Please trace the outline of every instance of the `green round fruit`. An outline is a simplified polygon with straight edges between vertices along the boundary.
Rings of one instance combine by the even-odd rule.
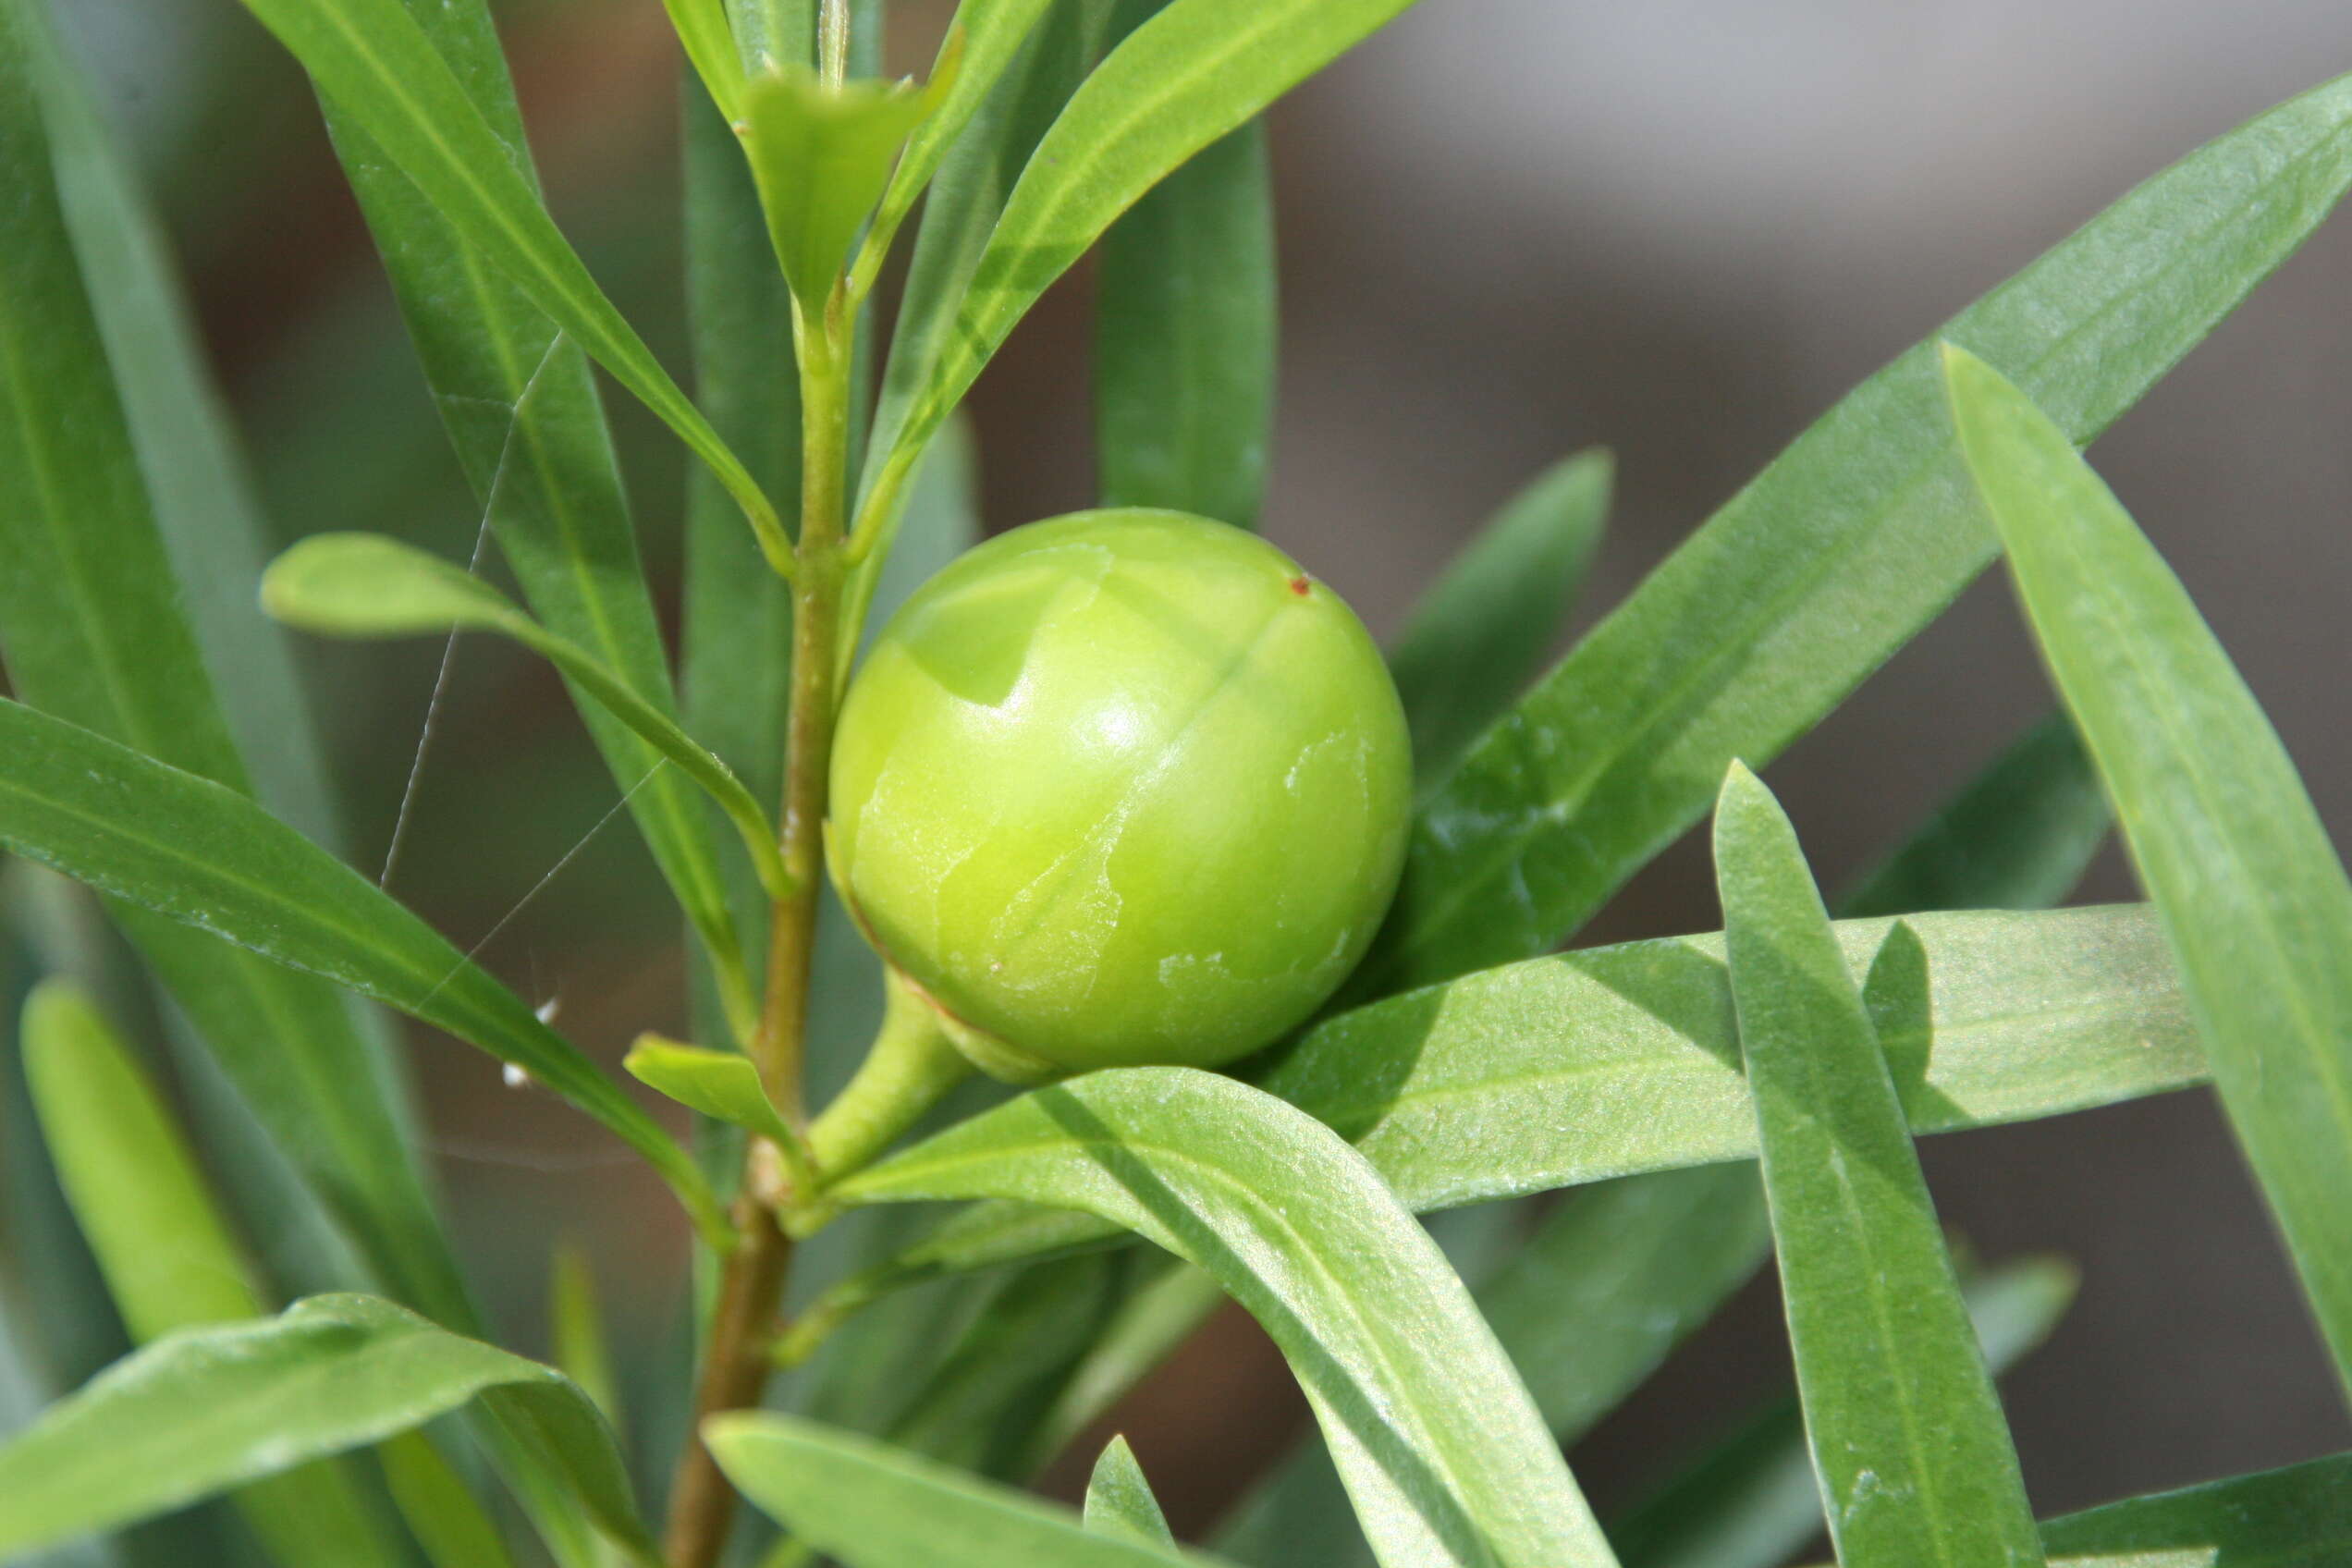
[[[1014,1077],[1140,1063],[1222,1064],[1262,1046],[1307,1017],[1358,962],[1398,884],[1411,800],[1410,747],[1400,702],[1378,650],[1346,604],[1262,539],[1217,522],[1169,511],[1106,509],[1023,526],[970,552],[924,585],[886,626],[846,696],[832,757],[831,841],[837,875],[859,921],[886,957],[948,1012],[981,1065]]]

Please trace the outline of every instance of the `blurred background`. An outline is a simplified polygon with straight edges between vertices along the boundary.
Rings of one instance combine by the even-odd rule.
[[[1380,632],[1496,505],[1553,458],[1598,443],[1617,451],[1620,503],[1580,624],[1598,616],[1843,391],[2143,178],[2261,109],[2352,66],[2352,17],[2320,0],[2245,0],[2229,7],[2101,0],[1789,0],[1768,7],[1721,0],[1427,0],[1273,114],[1284,283],[1282,386],[1268,533],[1347,594]],[[1941,1211],[1987,1257],[2054,1251],[2082,1266],[2081,1300],[2052,1341],[2004,1385],[2028,1480],[2043,1513],[2352,1446],[2335,1386],[2229,1137],[2202,1093],[1925,1145]],[[64,7],[166,207],[281,533],[380,528],[463,557],[478,524],[300,76],[232,0],[72,0]],[[2096,459],[2185,579],[2284,734],[2340,842],[2352,842],[2352,727],[2345,722],[2352,584],[2352,222],[2341,216],[2096,448]],[[606,1061],[641,1028],[679,1026],[683,978],[672,916],[625,819],[598,833],[510,922],[499,923],[609,810],[614,792],[551,676],[498,646],[461,647],[393,887],[500,973]],[[656,0],[538,0],[500,8],[557,214],[655,346],[681,365],[675,57]],[[545,1235],[572,1232],[589,1247],[624,1334],[663,1333],[684,1251],[667,1201],[584,1127],[445,1040],[415,1042],[462,1243],[530,1343]],[[1770,772],[1826,883],[1849,876],[2051,703],[1999,578],[1989,578]],[[1273,1353],[1239,1319],[1222,1319],[1120,1417],[1181,1527],[1198,1533],[1305,1416]],[[1091,502],[1087,277],[1059,287],[981,384],[974,405],[991,530]],[[1632,1496],[1786,1375],[1776,1303],[1761,1281],[1574,1455],[1602,1510]],[[363,863],[384,852],[440,656],[438,645],[304,645]],[[1684,842],[1646,873],[1579,941],[1683,932],[1719,925],[1702,844]],[[674,598],[681,458],[648,420],[612,398],[654,575]],[[888,53],[894,70],[925,65],[948,6],[896,0]],[[2129,875],[2110,851],[2081,896],[2131,897]]]

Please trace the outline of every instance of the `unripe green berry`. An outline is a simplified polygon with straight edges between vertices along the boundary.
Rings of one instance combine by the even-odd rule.
[[[1378,649],[1346,604],[1263,540],[1226,525],[1174,512],[1106,509],[1026,525],[973,550],[923,586],[884,629],[847,694],[833,753],[831,839],[837,875],[859,921],[884,954],[982,1044],[965,1043],[984,1066],[1016,1077],[1137,1063],[1222,1064],[1268,1043],[1308,1016],[1355,964],[1395,893],[1411,797],[1409,743],[1399,699]]]

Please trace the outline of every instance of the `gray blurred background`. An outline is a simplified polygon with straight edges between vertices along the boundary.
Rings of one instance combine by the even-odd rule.
[[[1427,0],[1274,114],[1285,289],[1283,380],[1268,533],[1345,592],[1380,631],[1496,504],[1551,459],[1595,443],[1618,452],[1621,501],[1582,621],[1609,606],[1843,391],[2149,174],[2256,112],[2352,66],[2352,17],[2318,0],[2246,0],[2230,7],[2105,0],[1589,4],[1561,0]],[[2082,1299],[2052,1342],[2005,1383],[2029,1483],[2043,1513],[2352,1446],[2337,1391],[2238,1158],[2200,1093],[1929,1145],[1926,1163],[1944,1216],[1988,1256],[2054,1250],[2083,1266]],[[299,79],[230,0],[70,0],[173,214],[220,363],[251,429],[281,531],[384,527],[461,555],[475,525]],[[2094,458],[2178,570],[2283,732],[2339,841],[2352,822],[2344,668],[2352,651],[2352,223],[2340,217],[2097,447]],[[673,62],[656,0],[547,0],[502,8],[557,212],[625,306],[678,362]],[[2003,582],[1990,578],[1770,772],[1827,883],[1853,873],[2051,702]],[[604,812],[611,795],[551,679],[494,648],[467,646],[398,886],[464,945],[487,930]],[[470,1250],[527,1297],[537,1264],[501,1239],[572,1228],[593,1244],[626,1324],[658,1324],[680,1240],[652,1185],[582,1147],[579,1123],[498,1090],[495,1073],[445,1043],[418,1043]],[[624,827],[601,835],[484,955],[606,1055],[677,1011],[680,967],[655,888]],[[989,525],[1001,528],[1092,500],[1084,275],[1057,289],[985,380],[976,399]],[[1246,1325],[1222,1320],[1122,1420],[1182,1525],[1198,1529],[1304,1413]],[[1774,1300],[1760,1284],[1574,1456],[1598,1501],[1624,1500],[1785,1375]],[[361,843],[387,833],[438,650],[312,647]],[[1686,931],[1718,924],[1704,854],[1685,842],[1642,876],[1580,941]],[[679,457],[616,398],[652,562],[674,582]],[[900,0],[892,16],[892,66],[925,62],[946,7]],[[2083,896],[2131,897],[2129,875],[2111,851]]]

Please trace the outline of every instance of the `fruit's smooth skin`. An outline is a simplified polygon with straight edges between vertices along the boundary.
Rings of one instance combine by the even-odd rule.
[[[1021,527],[970,552],[922,587],[883,630],[845,698],[832,759],[830,838],[838,877],[868,937],[953,1019],[1010,1051],[973,1050],[985,1067],[1017,1077],[1146,1062],[1218,1066],[1267,1044],[1307,1016],[1356,963],[1396,889],[1412,799],[1408,740],[1401,704],[1378,649],[1347,605],[1264,540],[1218,522],[1174,512],[1124,509],[1083,513]]]

